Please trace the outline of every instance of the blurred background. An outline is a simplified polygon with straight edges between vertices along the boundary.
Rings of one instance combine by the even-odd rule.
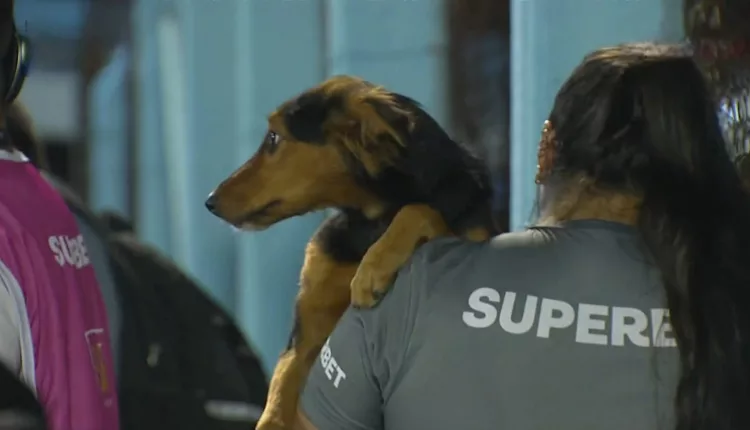
[[[96,210],[114,210],[133,220],[140,236],[172,257],[236,318],[269,367],[286,342],[305,243],[322,218],[320,213],[293,219],[260,233],[236,233],[204,209],[205,195],[258,148],[265,131],[265,115],[285,99],[333,74],[355,74],[419,100],[455,138],[468,142],[484,155],[495,175],[497,218],[508,229],[522,228],[532,217],[537,140],[556,89],[586,52],[603,45],[642,40],[679,41],[683,39],[682,1],[676,0],[17,0],[17,23],[32,40],[34,56],[31,73],[20,96],[35,121],[37,132],[46,144],[54,172],[69,181]]]

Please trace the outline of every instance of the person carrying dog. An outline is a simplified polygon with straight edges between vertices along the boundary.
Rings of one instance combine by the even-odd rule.
[[[314,363],[301,399],[297,428],[328,430],[495,429],[734,430],[750,428],[750,238],[750,199],[727,152],[712,98],[702,75],[688,54],[678,47],[649,44],[631,44],[597,50],[587,56],[560,88],[540,139],[537,181],[540,188],[541,220],[526,231],[503,234],[484,244],[441,238],[422,246],[400,273],[390,291],[373,310],[348,309]]]

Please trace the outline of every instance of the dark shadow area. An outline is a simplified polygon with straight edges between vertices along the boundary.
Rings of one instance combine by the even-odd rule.
[[[510,127],[510,0],[452,0],[446,3],[449,33],[449,74],[450,78],[449,105],[451,119],[450,130],[455,137],[470,144],[483,155],[492,172],[495,193],[494,210],[498,226],[505,231],[509,229],[510,155],[509,137]]]

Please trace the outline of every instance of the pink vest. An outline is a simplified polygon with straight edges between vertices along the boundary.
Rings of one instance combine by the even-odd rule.
[[[73,216],[62,199],[18,152],[0,151],[0,259],[15,278],[23,294],[33,348],[35,389],[38,397],[45,409],[51,430],[118,430],[118,406],[106,314],[101,294],[80,233]]]

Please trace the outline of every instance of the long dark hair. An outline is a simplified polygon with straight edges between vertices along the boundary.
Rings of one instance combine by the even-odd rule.
[[[675,397],[676,430],[727,430],[750,429],[750,199],[730,159],[719,125],[713,100],[701,74],[688,54],[682,47],[647,44],[630,44],[598,50],[586,57],[559,91],[549,118],[555,130],[558,146],[550,180],[586,176],[597,188],[630,193],[643,198],[637,226],[648,251],[661,272],[671,321],[681,358],[681,375]]]

